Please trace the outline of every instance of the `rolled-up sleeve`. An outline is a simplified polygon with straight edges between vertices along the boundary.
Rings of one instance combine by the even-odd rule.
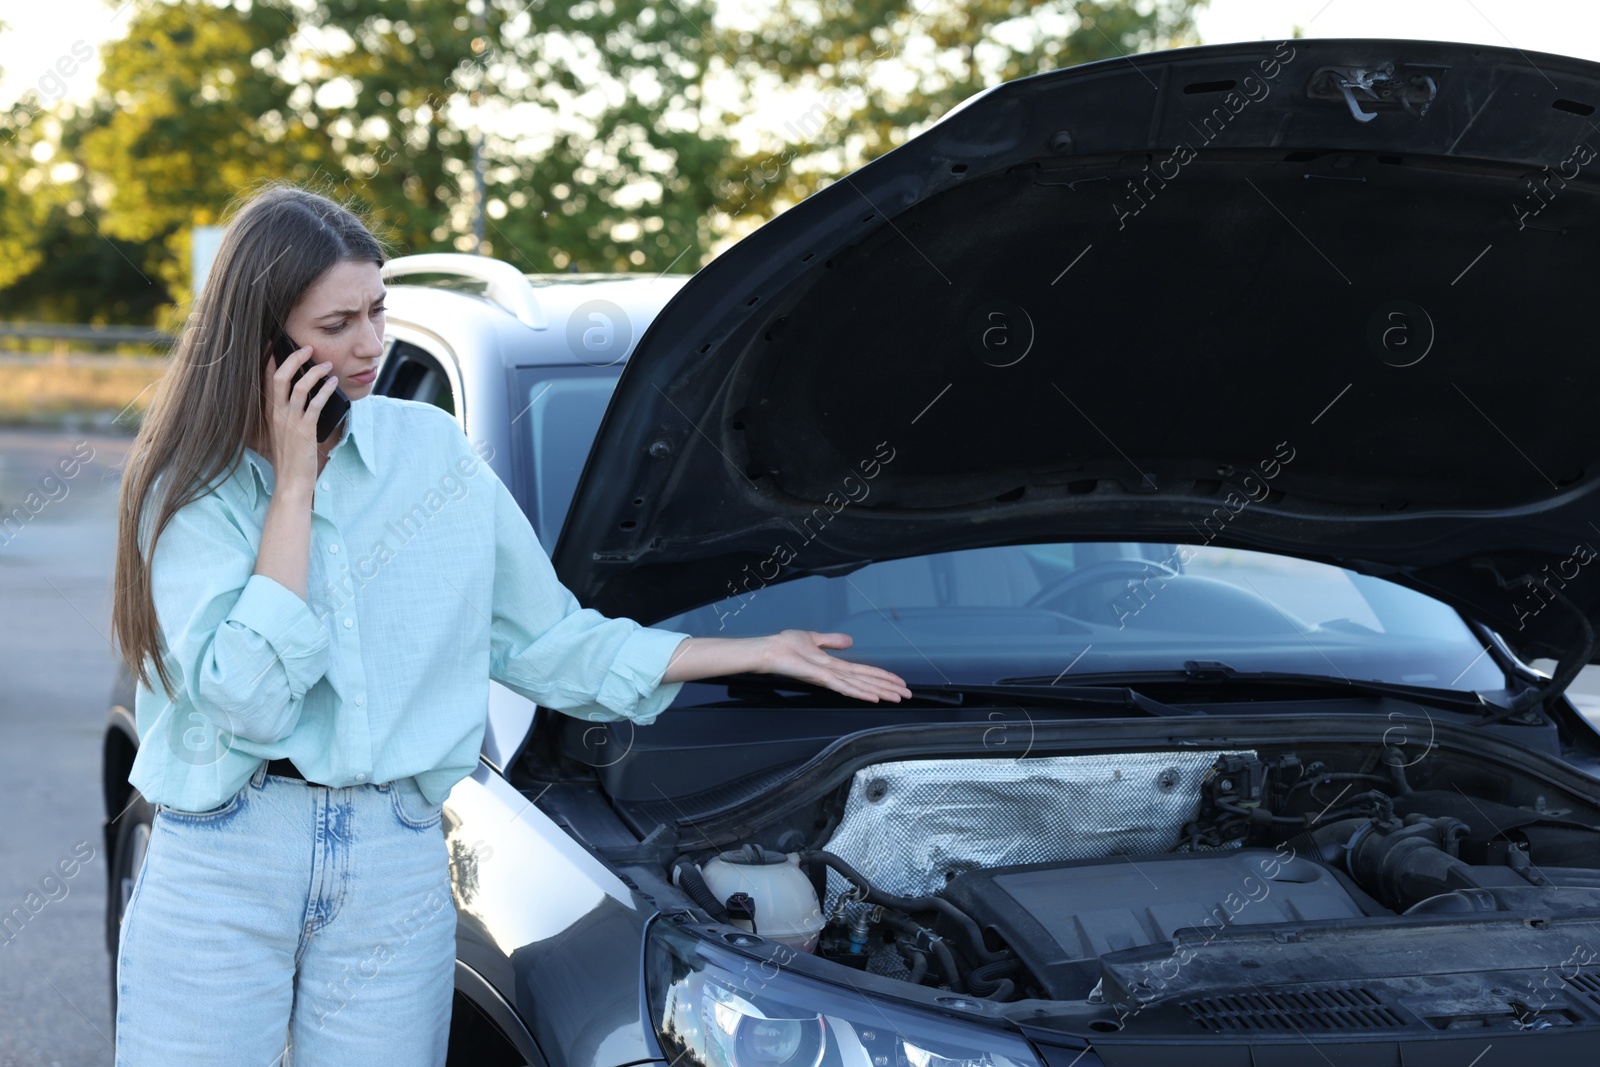
[[[573,595],[556,577],[552,563],[523,512],[502,482],[488,471],[495,484],[495,558],[491,626],[491,677],[542,706],[574,716],[597,721],[628,719],[648,725],[673,701],[683,683],[661,681],[677,648],[687,634],[643,626],[628,618],[608,618],[596,610],[581,607]]]
[[[156,612],[168,653],[181,672],[184,692],[197,709],[218,715],[218,726],[239,737],[268,744],[287,737],[297,724],[306,692],[329,670],[331,643],[326,629],[302,598],[270,577],[254,574],[257,551],[226,511],[227,505],[213,492],[180,508],[158,538],[151,561],[151,581]]]

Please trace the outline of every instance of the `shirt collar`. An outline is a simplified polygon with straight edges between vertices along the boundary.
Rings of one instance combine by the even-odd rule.
[[[342,436],[328,457],[331,464],[333,455],[344,449],[347,441],[353,441],[353,448],[361,464],[376,477],[380,474],[373,437],[371,396],[351,402]],[[254,473],[251,479],[252,506],[258,506],[262,497],[270,493],[274,479],[270,462],[246,445],[244,455]]]

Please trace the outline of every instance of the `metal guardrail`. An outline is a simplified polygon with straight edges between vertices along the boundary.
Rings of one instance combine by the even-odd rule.
[[[170,364],[169,356],[150,356],[95,353],[70,352],[63,356],[58,354],[18,352],[0,350],[0,367],[79,367],[105,369],[162,369]]]
[[[72,345],[89,346],[135,344],[159,351],[169,350],[176,343],[176,337],[154,327],[138,326],[110,326],[52,323],[0,322],[0,338],[35,339],[43,338],[54,341],[51,355],[55,360],[65,361]]]

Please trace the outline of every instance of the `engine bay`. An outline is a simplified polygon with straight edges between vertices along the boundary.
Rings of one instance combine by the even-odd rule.
[[[1388,1027],[1424,1031],[1600,1025],[1600,952],[1589,948],[1600,911],[1600,812],[1592,801],[1482,757],[1434,752],[1419,764],[1412,749],[1378,744],[1255,745],[1224,749],[1183,748],[1000,760],[989,758],[900,759],[861,763],[846,780],[766,824],[747,826],[737,847],[684,851],[663,872],[708,916],[799,948],[832,965],[1002,1004],[1026,1001],[1076,1006],[1101,1029],[1188,1032],[1260,1025],[1239,994],[1303,997],[1266,1008],[1299,1029]]]

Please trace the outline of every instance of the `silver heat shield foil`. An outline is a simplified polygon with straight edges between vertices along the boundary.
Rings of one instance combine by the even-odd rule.
[[[879,763],[856,771],[840,822],[826,848],[856,868],[879,889],[902,896],[921,896],[942,890],[949,878],[967,870],[1166,851],[1177,845],[1181,828],[1198,813],[1201,783],[1222,752],[1185,751],[1008,759],[940,759]],[[832,914],[850,883],[830,869],[825,914]]]

